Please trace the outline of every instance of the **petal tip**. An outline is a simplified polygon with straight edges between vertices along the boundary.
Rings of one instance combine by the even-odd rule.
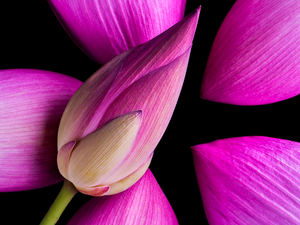
[[[143,111],[141,110],[138,110],[131,112],[132,116],[135,117],[141,117],[143,113]]]

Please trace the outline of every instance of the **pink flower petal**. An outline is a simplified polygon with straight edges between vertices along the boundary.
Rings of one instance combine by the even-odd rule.
[[[67,104],[71,97],[82,83],[74,78],[64,75],[47,71],[28,69],[12,69],[0,71],[1,82],[0,83],[0,152],[0,191],[19,191],[33,189],[47,186],[58,182],[63,179],[58,171],[56,161],[57,150],[56,143],[58,126],[63,112]]]
[[[146,168],[141,165],[149,165],[153,152],[169,123],[179,96],[184,79],[188,63],[192,43],[200,11],[200,9],[197,9],[181,21],[165,32],[148,42],[144,44],[129,50],[119,55],[105,65],[87,80],[76,93],[70,101],[64,113],[60,124],[58,136],[58,149],[70,141],[78,141],[83,140],[86,136],[95,131],[98,127],[111,121],[118,116],[135,111],[143,111],[143,118],[139,130],[132,146],[122,161],[110,166],[111,170],[109,176],[99,177],[102,185],[118,184],[119,181],[135,173],[142,177],[142,174],[136,171],[142,168],[144,172]],[[89,146],[83,151],[91,153]],[[121,190],[118,188],[112,188],[112,192],[115,190]],[[134,176],[135,182],[138,176]]]
[[[216,224],[242,224],[300,224],[300,143],[291,141],[267,137],[253,136],[255,137],[243,137],[224,139],[205,144],[198,145],[193,147],[193,153],[195,168],[204,206],[208,221],[211,225]]]
[[[94,0],[90,1],[84,0],[47,0],[63,27],[73,40],[87,55],[100,64],[104,64],[119,54],[136,46],[148,41],[169,28],[182,19],[184,14],[186,0],[160,0],[156,1],[148,0],[137,0],[133,1],[121,0]]]
[[[131,152],[114,173],[119,175],[117,177],[123,176],[136,170],[140,165],[140,161],[144,162],[155,149],[168,125],[176,105],[184,79],[190,53],[190,48],[185,53],[169,64],[150,73],[141,78],[132,84],[119,95],[106,111],[100,123],[104,123],[119,115],[139,109],[143,111],[143,121]],[[107,178],[106,182],[116,182],[115,177],[113,176]]]
[[[242,1],[236,1],[232,8],[223,22],[214,41],[207,64],[201,88],[201,98],[213,101],[232,104],[243,105],[255,105],[272,103],[294,97],[300,93],[300,80],[299,76],[300,70],[300,1],[294,0],[276,0],[272,1],[266,0],[255,1],[251,0],[244,0]]]
[[[175,215],[171,206],[150,170],[149,169],[140,180],[129,189],[116,195],[100,197],[95,197],[90,200],[75,214],[69,222],[68,225],[94,225],[98,224],[121,225],[129,224],[132,225],[177,225],[178,223]]]
[[[85,82],[72,98],[69,103],[62,118],[58,138],[58,148],[71,141],[78,140],[97,129],[101,125],[100,121],[113,101],[132,84],[142,78],[147,76],[151,73],[158,74],[154,72],[160,68],[161,73],[166,73],[164,67],[176,60],[177,65],[170,65],[168,73],[177,68],[179,72],[175,71],[174,79],[179,79],[178,83],[172,82],[169,88],[177,89],[182,86],[181,81],[185,75],[185,71],[187,66],[187,54],[191,47],[197,23],[200,10],[198,9],[171,28],[157,37],[146,43],[119,55],[102,67]],[[165,86],[159,87],[159,84],[156,88],[158,92]],[[174,96],[177,102],[178,96]],[[146,78],[143,82],[147,82]]]

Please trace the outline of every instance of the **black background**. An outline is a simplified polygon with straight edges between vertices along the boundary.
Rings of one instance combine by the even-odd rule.
[[[174,114],[166,132],[156,149],[150,168],[170,202],[181,225],[189,224],[207,224],[196,179],[190,146],[208,142],[222,138],[250,135],[261,135],[299,141],[298,132],[299,128],[298,111],[299,96],[277,103],[260,106],[236,106],[206,101],[199,98],[199,93],[201,81],[210,49],[217,31],[221,23],[233,4],[234,0],[223,1],[211,0],[187,0],[186,15],[201,4],[202,6],[198,25],[185,82]],[[53,71],[69,75],[84,81],[95,71],[100,67],[79,50],[65,32],[51,10],[46,0],[32,0],[30,1],[10,1],[10,3],[0,3],[0,24],[1,28],[0,43],[0,69],[19,68],[33,68]],[[1,205],[1,221],[7,224],[38,224],[52,203],[61,188],[62,182],[52,186],[36,190],[11,193],[0,193]],[[74,198],[61,217],[58,224],[65,224],[82,204],[87,201],[90,197],[78,193]]]

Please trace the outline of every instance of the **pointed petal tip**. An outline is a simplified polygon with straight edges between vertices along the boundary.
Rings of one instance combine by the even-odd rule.
[[[125,121],[123,122],[127,121],[127,123],[136,122],[140,124],[142,119],[142,110],[135,110],[137,111],[133,111],[122,115],[120,116],[119,116],[121,120],[119,121]],[[115,118],[118,119],[118,118],[119,117]]]
[[[196,151],[195,146],[191,146],[190,148],[193,155],[194,153],[195,149]]]
[[[130,113],[133,117],[142,117],[143,111],[141,110],[137,110]]]
[[[201,146],[206,144],[199,144],[197,145],[191,146],[190,149],[191,147],[191,152],[194,159],[194,161],[204,153],[201,151]]]
[[[201,5],[200,5],[191,13],[198,13],[199,14],[201,10]]]
[[[183,29],[179,27],[185,27],[186,31],[184,31],[186,37],[190,36],[191,39],[188,39],[188,43],[189,41],[191,45],[193,41],[193,39],[195,34],[199,19],[200,12],[201,10],[201,6],[199,6],[190,13],[185,17],[178,23],[177,22],[179,30]],[[176,26],[175,24],[174,27]]]
[[[190,147],[192,150],[196,150],[195,149],[197,145],[194,145]]]
[[[194,18],[196,21],[196,25],[197,25],[201,9],[201,5],[195,9],[184,18],[182,19],[184,20],[188,20],[190,18]]]
[[[202,143],[204,144],[200,144],[194,145],[190,147],[193,153],[194,150],[195,151],[199,150],[200,146],[207,144],[208,143]]]
[[[164,36],[164,34],[170,34],[178,37],[182,37],[178,39],[181,40],[181,38],[185,36],[187,40],[186,39],[186,43],[192,43],[192,40],[194,40],[186,37],[189,37],[194,36],[198,22],[199,17],[201,9],[201,6],[199,6],[199,7],[195,9],[187,15],[184,18],[174,25],[167,30],[162,33],[155,38],[153,39],[165,37]],[[177,31],[179,33],[176,35]]]

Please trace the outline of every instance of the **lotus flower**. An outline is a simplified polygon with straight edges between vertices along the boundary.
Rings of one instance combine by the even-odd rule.
[[[201,97],[208,100],[225,103],[240,105],[255,105],[272,103],[294,97],[300,93],[300,80],[299,76],[300,70],[300,1],[296,0],[262,0],[258,1],[254,0],[244,0],[242,1],[236,1],[223,22],[215,38],[209,57],[203,79],[201,90]]]
[[[199,15],[199,8],[165,32],[146,43],[120,54],[93,74],[79,89],[72,98],[66,108],[61,121],[58,134],[58,166],[61,173],[65,178],[72,182],[80,192],[95,196],[115,194],[128,188],[138,180],[146,171],[150,163],[155,148],[163,134],[169,122],[175,107],[184,80],[193,38]]]
[[[0,71],[1,82],[0,83],[0,152],[0,191],[4,192],[11,191],[20,191],[34,189],[48,186],[63,180],[57,168],[56,160],[57,150],[56,144],[58,127],[61,117],[66,106],[71,97],[82,83],[82,82],[71,77],[53,72],[30,69],[11,69]]]
[[[60,22],[66,31],[79,48],[95,61],[101,64],[104,64],[116,56],[123,52],[148,41],[169,28],[181,20],[184,15],[186,0],[136,0],[132,1],[124,0],[95,0],[91,1],[75,0],[48,0],[51,7]]]
[[[88,201],[71,219],[67,225],[95,225],[99,224],[122,225],[130,224],[131,225],[174,225],[178,224],[176,217],[170,204],[150,170],[148,170],[140,180],[127,190],[121,193],[111,196],[95,197]]]
[[[259,136],[252,137],[241,137],[219,140],[206,144],[197,145],[193,147],[193,155],[196,172],[205,210],[209,224],[241,224],[260,224],[287,224],[291,225],[300,223],[300,143],[281,139]]]

